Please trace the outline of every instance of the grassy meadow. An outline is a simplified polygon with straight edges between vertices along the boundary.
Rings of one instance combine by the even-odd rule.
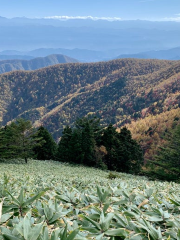
[[[75,166],[67,164],[50,161],[39,161],[31,160],[26,164],[10,164],[0,163],[0,240],[73,240],[94,239],[101,240],[106,239],[119,240],[124,239],[139,240],[176,239],[180,239],[180,184],[155,181],[150,181],[144,177],[135,176],[122,173],[114,173],[117,177],[113,179],[108,178],[110,172],[97,169],[80,166]]]

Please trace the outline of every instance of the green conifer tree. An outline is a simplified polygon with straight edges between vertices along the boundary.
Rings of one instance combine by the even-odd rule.
[[[96,165],[95,152],[95,148],[96,144],[94,134],[92,124],[91,126],[89,122],[86,122],[83,129],[82,130],[82,144],[83,160],[83,164],[90,166],[94,166]]]
[[[50,160],[50,159],[54,160],[55,158],[57,147],[57,145],[51,135],[48,131],[47,129],[42,126],[40,128],[39,126],[36,136],[37,138],[41,140],[38,141],[39,145],[34,146],[34,151],[35,155],[38,160]]]
[[[80,130],[76,128],[74,128],[72,133],[72,137],[69,143],[69,151],[71,162],[78,164],[83,164],[84,158],[83,152],[82,149],[82,134],[81,130]]]
[[[157,168],[150,174],[155,174],[155,176],[161,179],[166,180],[176,180],[180,178],[180,125],[179,125],[173,130],[167,134],[165,138],[167,142],[166,143],[163,147],[160,147],[158,152],[153,161],[150,162],[154,165],[152,166],[158,166],[158,170]]]
[[[72,160],[71,153],[70,144],[72,137],[72,129],[68,126],[66,126],[63,131],[62,134],[62,136],[58,144],[58,147],[56,156],[59,161],[66,162],[71,162]]]
[[[6,125],[6,126],[1,128],[0,131],[0,158],[4,159],[11,158],[16,158],[17,156],[16,147],[14,145],[16,141],[17,137],[16,124],[14,122],[10,124],[12,125]]]
[[[135,140],[133,140],[130,132],[126,127],[122,128],[120,133],[117,133],[116,129],[114,128],[112,124],[108,124],[110,125],[104,130],[104,133],[102,137],[102,144],[106,147],[107,153],[104,158],[104,161],[107,166],[109,170],[114,170],[129,173],[133,173],[137,174],[140,170],[143,163],[143,158],[142,151],[140,147]]]
[[[108,169],[111,170],[116,170],[115,164],[117,160],[118,156],[117,155],[117,148],[119,145],[117,137],[116,127],[115,129],[112,124],[108,124],[110,125],[104,130],[102,137],[102,141],[101,144],[105,146],[107,151],[107,155],[105,155],[104,159],[104,163],[106,164]]]
[[[118,133],[117,137],[119,141],[119,145],[117,149],[117,154],[119,158],[119,159],[116,163],[116,167],[118,171],[120,171],[130,173],[135,173],[135,174],[139,173],[143,164],[143,158],[142,149],[141,149],[139,144],[134,140],[132,138],[131,132],[125,127],[123,127],[120,133]]]
[[[97,146],[98,144],[99,146],[102,128],[100,126],[100,119],[95,117],[88,116],[80,119],[77,119],[75,125],[79,135],[80,136],[79,139],[81,138],[81,151],[82,149],[81,159],[82,163],[89,166],[97,167],[100,161],[99,158],[97,163],[95,155]]]
[[[1,153],[4,158],[22,158],[24,159],[26,163],[28,158],[33,156],[34,152],[33,151],[34,147],[38,144],[40,144],[40,139],[36,136],[36,131],[33,127],[31,122],[27,120],[25,120],[21,118],[22,119],[18,119],[14,122],[7,126],[3,129],[1,131],[1,137],[4,147],[4,149],[1,148]]]

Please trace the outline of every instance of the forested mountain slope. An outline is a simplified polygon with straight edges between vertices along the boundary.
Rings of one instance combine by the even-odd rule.
[[[0,114],[2,123],[4,124],[13,119],[19,117],[27,118],[33,121],[36,127],[42,124],[52,132],[55,138],[59,136],[64,126],[68,124],[72,125],[76,118],[91,114],[101,118],[101,124],[106,124],[111,122],[119,126],[129,123],[139,118],[145,118],[148,114],[155,115],[180,107],[180,62],[176,61],[123,59],[106,62],[79,64],[81,63],[69,64],[62,64],[53,66],[30,72],[22,71],[17,71],[0,75],[0,86],[1,90],[0,101]]]
[[[50,55],[46,57],[42,57],[36,58],[29,60],[22,60],[18,59],[10,60],[4,60],[0,61],[0,74],[16,70],[34,70],[49,66],[61,63],[75,63],[79,61],[77,60],[61,54],[53,54],[55,55]],[[14,57],[16,57],[15,55]]]
[[[131,131],[132,135],[132,136],[141,146],[143,150],[145,161],[148,160],[153,160],[158,151],[160,146],[162,146],[167,143],[166,142],[166,136],[178,125],[180,125],[180,109],[178,106],[178,108],[165,111],[159,114],[152,114],[148,113],[146,117],[136,120],[132,120],[132,122],[128,124],[126,124],[126,127]],[[118,131],[120,130],[119,128]]]

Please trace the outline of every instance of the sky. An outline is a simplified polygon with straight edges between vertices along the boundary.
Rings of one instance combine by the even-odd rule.
[[[106,18],[111,20],[116,19],[123,20],[134,19],[157,20],[165,20],[180,21],[180,0],[62,0],[0,0],[0,16],[9,18],[18,17],[39,18],[48,17],[52,17],[61,18],[61,16],[72,17],[76,17],[78,16],[83,17],[90,16],[93,18]]]

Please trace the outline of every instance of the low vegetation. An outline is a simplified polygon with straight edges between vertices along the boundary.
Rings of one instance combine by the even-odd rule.
[[[109,172],[103,171],[96,169],[79,166],[72,166],[66,163],[61,163],[49,161],[39,161],[31,160],[26,164],[1,164],[0,173],[0,232],[0,240],[48,240],[71,239],[127,239],[136,240],[179,239],[180,233],[179,213],[180,200],[178,192],[179,190],[179,184],[154,181],[149,181],[143,177],[134,176],[122,173],[112,173],[119,177],[109,179]]]

